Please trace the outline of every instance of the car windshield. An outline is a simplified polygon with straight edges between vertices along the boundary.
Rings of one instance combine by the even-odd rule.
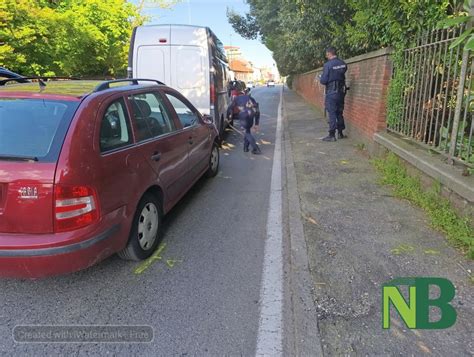
[[[42,99],[0,98],[0,160],[7,159],[14,159],[30,158],[39,161],[45,161],[47,162],[56,161],[65,134],[74,113],[78,105],[78,102],[59,101]]]

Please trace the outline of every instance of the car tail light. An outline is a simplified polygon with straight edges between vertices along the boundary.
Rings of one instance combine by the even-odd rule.
[[[75,230],[91,224],[97,221],[100,217],[98,203],[98,199],[96,191],[90,187],[86,186],[67,186],[57,185],[55,188],[55,203],[54,207],[55,225],[55,231],[58,232]]]
[[[210,102],[211,106],[214,106],[215,102],[215,87],[214,83],[211,83],[210,88]]]

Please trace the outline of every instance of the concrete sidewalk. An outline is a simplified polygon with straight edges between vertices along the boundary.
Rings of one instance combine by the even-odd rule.
[[[324,355],[393,355],[397,354],[410,355],[429,354],[433,355],[470,356],[474,354],[474,288],[469,279],[469,271],[474,271],[474,264],[463,257],[454,249],[448,246],[443,235],[431,229],[424,213],[407,202],[393,197],[389,188],[377,185],[377,175],[364,152],[357,148],[357,138],[342,139],[334,143],[325,143],[318,139],[327,134],[327,124],[322,114],[309,105],[294,92],[284,88],[284,112],[286,140],[290,140],[297,182],[297,186],[313,284],[316,312]],[[456,287],[456,296],[452,303],[458,314],[457,322],[452,328],[445,330],[408,330],[398,316],[392,312],[392,329],[383,331],[381,324],[381,285],[396,277],[442,277],[450,279]]]

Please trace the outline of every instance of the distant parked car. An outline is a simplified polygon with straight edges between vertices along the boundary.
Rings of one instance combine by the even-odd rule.
[[[249,88],[251,89],[255,87],[255,85],[253,81],[248,81],[246,85],[248,86],[246,87]]]
[[[270,80],[268,81],[267,82],[267,87],[273,87],[275,86],[275,82],[274,80]]]
[[[3,86],[5,82],[2,80],[9,79],[22,78],[23,76],[17,73],[11,71],[3,67],[0,67],[0,87],[2,84]],[[17,81],[25,83],[29,81],[27,80]]]
[[[216,176],[219,165],[218,132],[210,116],[204,116],[183,96],[175,90],[154,81],[116,80],[107,82],[91,81],[48,81],[41,87],[36,83],[10,84],[0,88],[0,276],[35,278],[77,271],[92,265],[115,253],[124,259],[139,260],[149,257],[159,244],[162,218],[185,194],[201,176]]]

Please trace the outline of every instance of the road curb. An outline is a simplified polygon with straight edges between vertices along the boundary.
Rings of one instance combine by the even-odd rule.
[[[301,356],[323,356],[321,341],[316,312],[316,308],[313,297],[313,282],[310,271],[309,261],[307,253],[307,247],[302,219],[302,215],[299,196],[297,188],[297,181],[292,152],[286,112],[285,97],[283,93],[282,103],[283,102],[282,116],[283,126],[283,151],[285,159],[286,179],[288,198],[288,217],[290,273],[290,278],[291,312],[294,338],[294,355]]]

